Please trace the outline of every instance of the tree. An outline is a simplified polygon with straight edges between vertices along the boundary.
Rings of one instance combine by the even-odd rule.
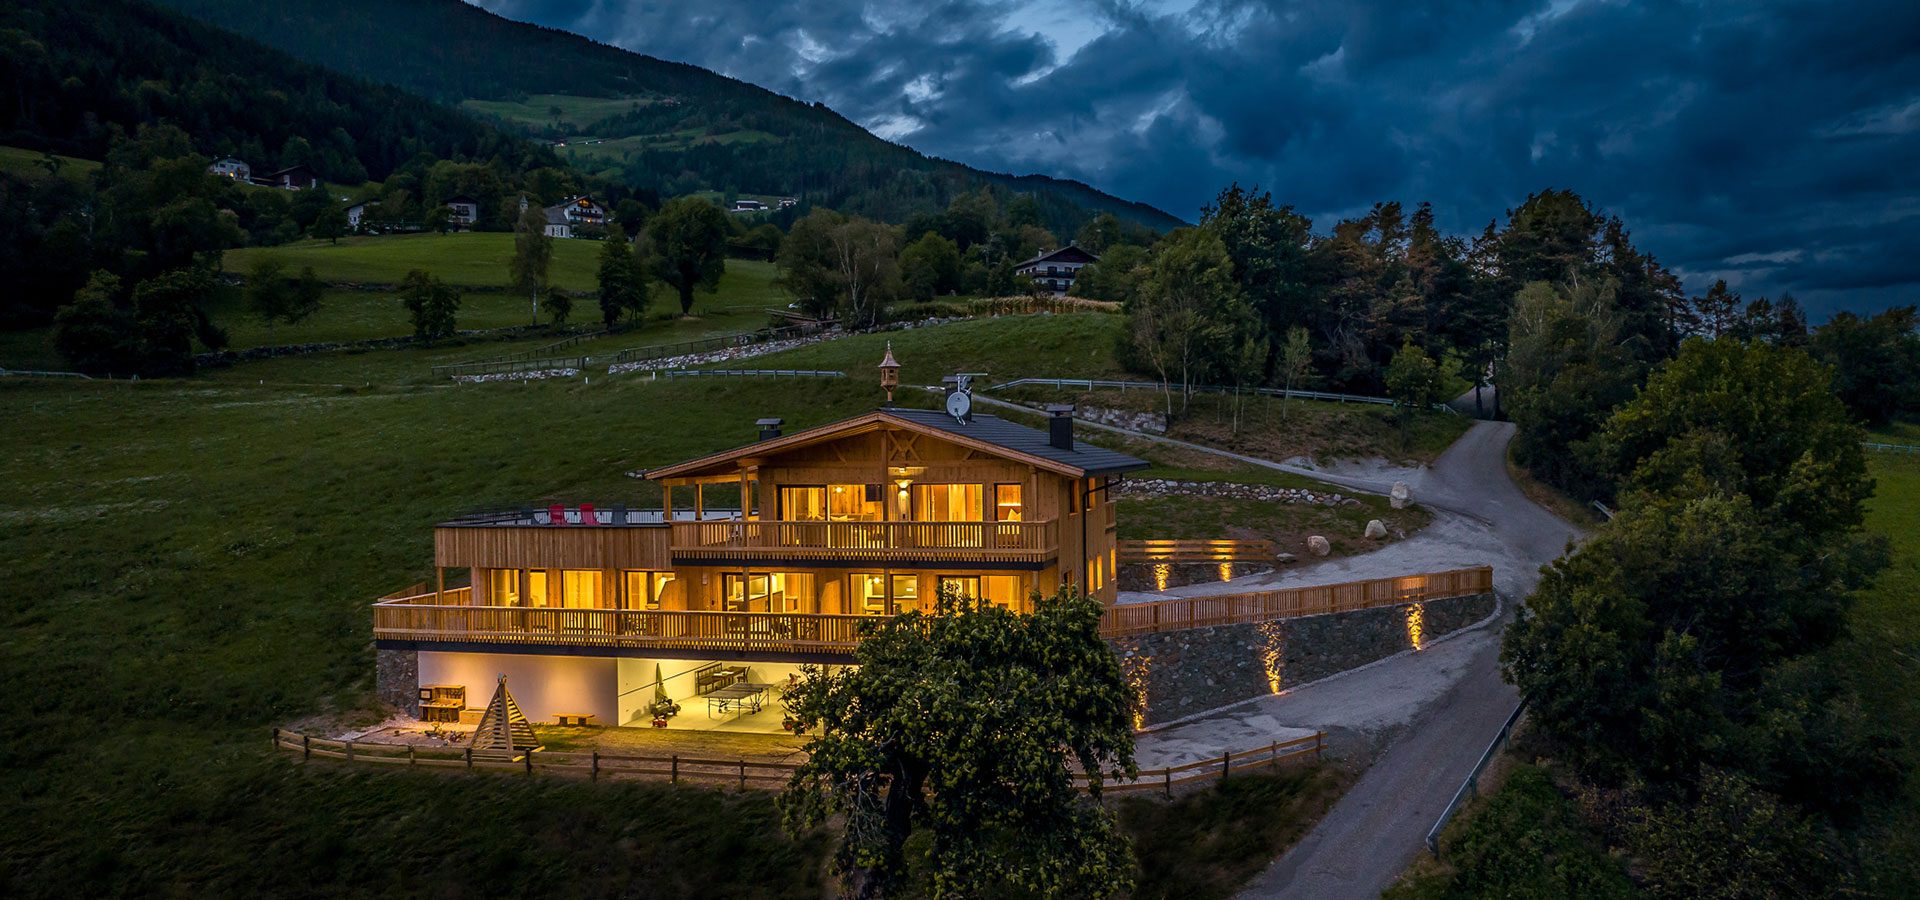
[[[438,205],[426,211],[423,215],[423,226],[428,230],[438,234],[445,234],[452,228],[453,210],[447,205]]]
[[[211,350],[224,349],[227,334],[212,323],[204,310],[219,287],[210,267],[192,266],[163,272],[135,286],[132,296],[134,321],[139,331],[139,371],[144,375],[185,375],[195,371],[192,342],[196,337]]]
[[[547,311],[551,322],[554,326],[564,325],[571,313],[573,305],[572,297],[565,292],[555,288],[549,288],[546,292]]]
[[[1124,244],[1109,248],[1099,260],[1084,267],[1078,271],[1070,289],[1072,296],[1124,303],[1134,295],[1141,267],[1148,261],[1147,249],[1134,245]]]
[[[76,294],[73,301],[59,310],[55,317],[54,336],[56,350],[74,369],[91,374],[131,374],[136,364],[138,334],[130,313],[119,305],[118,296],[121,290],[121,278],[109,272],[97,270]]]
[[[1171,385],[1177,381],[1182,388],[1182,410],[1190,399],[1192,384],[1208,370],[1244,303],[1231,271],[1231,262],[1220,239],[1205,228],[1191,228],[1174,232],[1160,244],[1140,283],[1136,297],[1127,304],[1130,348],[1149,363],[1161,379],[1169,417],[1173,414]]]
[[[1074,786],[1073,767],[1089,775],[1096,798],[1107,773],[1135,774],[1130,716],[1137,703],[1112,650],[1099,635],[1100,604],[1068,586],[1052,597],[1036,597],[1034,612],[1025,616],[943,589],[934,616],[912,611],[875,624],[856,650],[857,665],[826,672],[811,666],[786,703],[801,727],[817,734],[779,802],[789,830],[800,832],[840,815],[846,822],[835,863],[850,896],[868,898],[890,895],[903,886],[908,870],[906,847],[916,828],[927,832],[929,891],[934,896],[1110,896],[1128,887],[1132,859],[1111,813]]]
[[[1439,366],[1425,350],[1408,338],[1393,357],[1386,372],[1386,383],[1389,395],[1394,401],[1398,416],[1404,427],[1411,422],[1415,413],[1427,409],[1438,400],[1443,379]]]
[[[248,277],[244,297],[248,309],[270,328],[270,336],[278,323],[294,324],[303,320],[317,310],[324,288],[311,267],[305,267],[298,280],[285,278],[285,262],[274,256],[256,257]]]
[[[1894,307],[1866,319],[1850,312],[1840,312],[1813,333],[1808,351],[1833,368],[1833,390],[1855,415],[1871,424],[1880,424],[1903,412],[1920,411],[1920,332],[1916,332],[1916,306]]]
[[[509,264],[510,283],[517,291],[524,292],[530,299],[532,324],[538,325],[540,295],[546,291],[552,255],[552,238],[546,234],[547,219],[543,210],[530,204],[521,214],[515,226],[514,253]]]
[[[1573,288],[1560,288],[1545,282],[1529,282],[1520,292],[1509,320],[1508,353],[1497,379],[1499,403],[1515,422],[1514,458],[1543,480],[1583,500],[1610,498],[1613,484],[1594,444],[1595,436],[1616,407],[1631,399],[1645,369],[1617,340],[1622,316],[1614,303],[1611,283],[1587,281]]]
[[[402,283],[400,295],[409,313],[417,338],[429,341],[449,336],[455,331],[455,322],[461,299],[458,289],[444,283],[419,268],[409,271]]]
[[[598,265],[598,298],[605,326],[612,329],[624,316],[636,320],[642,317],[651,298],[645,276],[635,256],[633,244],[619,224],[609,226],[609,232],[600,249]]]
[[[1731,290],[1723,279],[1717,279],[1706,294],[1693,300],[1694,316],[1701,333],[1717,339],[1735,327],[1741,306],[1739,294]]]
[[[311,230],[313,236],[337,244],[338,238],[347,232],[348,220],[344,209],[329,197],[327,201],[320,210]],[[325,188],[317,188],[312,193],[322,193]]]
[[[895,229],[868,220],[846,217],[832,211],[818,210],[797,221],[783,242],[777,261],[780,273],[776,283],[796,297],[809,313],[819,317],[836,316],[851,327],[872,324],[884,304],[896,295],[899,287],[898,258]]]
[[[958,289],[961,272],[961,258],[957,246],[946,238],[934,233],[928,233],[902,250],[899,257],[899,268],[907,293],[916,300],[927,301],[939,294],[950,293]]]
[[[725,250],[730,224],[725,213],[700,197],[682,197],[668,202],[647,222],[646,231],[655,276],[676,290],[683,315],[691,313],[695,289],[712,291],[725,271]]]
[[[1280,365],[1284,388],[1288,395],[1283,397],[1283,420],[1287,415],[1292,393],[1297,387],[1304,388],[1312,374],[1312,350],[1309,333],[1304,326],[1295,326],[1287,330],[1286,341],[1281,350]]]

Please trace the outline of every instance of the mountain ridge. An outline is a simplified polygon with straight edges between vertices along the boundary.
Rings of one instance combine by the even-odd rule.
[[[580,170],[617,177],[636,188],[670,196],[695,189],[764,194],[803,194],[814,204],[894,222],[943,207],[952,196],[982,187],[1034,194],[1050,227],[1070,230],[1095,213],[1108,212],[1163,231],[1187,222],[1150,205],[1113,196],[1076,180],[988,171],[932,156],[877,136],[822,103],[802,101],[698,66],[641,54],[563,30],[514,20],[458,0],[422,0],[396,7],[371,0],[304,0],[267,4],[235,0],[158,0],[165,5],[313,62],[456,105],[468,101],[518,100],[539,95],[633,99],[629,134],[574,134],[522,120],[525,131],[558,143],[585,136],[597,143],[571,145],[565,154]]]

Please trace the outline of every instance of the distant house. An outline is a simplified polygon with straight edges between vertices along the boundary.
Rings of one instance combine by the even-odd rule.
[[[365,201],[349,206],[346,211],[349,228],[356,231],[360,230],[367,214],[371,209],[380,205],[380,201]]]
[[[256,179],[254,183],[290,190],[304,190],[318,188],[321,183],[320,178],[306,165],[296,165],[272,173],[260,179]]]
[[[735,213],[752,212],[763,212],[770,208],[762,201],[750,199],[739,199],[734,201],[730,211]]]
[[[1015,274],[1029,278],[1041,287],[1056,294],[1065,294],[1071,286],[1081,268],[1098,260],[1097,256],[1072,244],[1064,248],[1041,254],[1016,266]]]
[[[453,212],[449,222],[457,229],[464,229],[472,227],[478,220],[479,214],[479,204],[474,198],[461,195],[446,199],[443,204]]]
[[[562,203],[545,208],[547,223],[545,230],[548,237],[571,238],[576,231],[584,227],[596,229],[605,225],[605,208],[589,195],[572,196]]]
[[[211,174],[240,181],[251,181],[251,167],[243,161],[236,158],[226,157],[215,162],[206,169]]]
[[[778,206],[781,210],[793,207],[798,204],[797,198],[792,198],[781,198],[778,202]]]

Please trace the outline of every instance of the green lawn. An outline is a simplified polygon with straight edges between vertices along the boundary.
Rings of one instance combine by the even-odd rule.
[[[1303,835],[1348,787],[1353,775],[1334,766],[1318,765],[1270,770],[1236,777],[1169,802],[1132,796],[1119,803],[1122,826],[1134,842],[1140,865],[1133,897],[1137,900],[1211,900],[1229,897]]]
[[[49,173],[44,163],[45,152],[9,146],[0,146],[0,172],[38,179],[48,177]],[[97,161],[61,155],[55,155],[60,164],[58,176],[77,182],[83,182],[103,165]]]
[[[424,269],[447,282],[465,287],[505,287],[508,283],[508,265],[513,253],[512,233],[470,232],[441,235],[425,234],[342,237],[337,244],[319,240],[307,240],[281,246],[244,248],[228,251],[223,261],[226,272],[247,275],[254,259],[262,255],[280,257],[292,272],[311,265],[322,280],[332,283],[399,284],[410,269]],[[570,291],[594,291],[599,241],[579,239],[554,240],[550,278],[553,286]]]
[[[536,128],[545,127],[553,121],[551,110],[557,107],[561,110],[561,120],[578,128],[585,128],[605,118],[626,113],[636,104],[643,106],[653,103],[652,99],[641,97],[590,97],[556,94],[535,94],[520,100],[463,100],[460,107],[521,125]]]

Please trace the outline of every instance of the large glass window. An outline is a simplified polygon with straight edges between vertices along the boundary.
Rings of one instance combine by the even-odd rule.
[[[805,486],[795,487],[783,486],[779,488],[780,510],[780,519],[788,521],[823,521],[827,519],[827,488],[820,486]]]
[[[724,573],[722,581],[723,597],[727,611],[752,612],[770,612],[776,603],[784,604],[783,590],[784,579],[781,573],[742,575],[738,573]]]
[[[672,572],[663,572],[630,570],[622,572],[625,591],[625,608],[656,610],[661,608],[661,599],[667,584],[673,582],[674,576]]]
[[[912,486],[913,500],[913,520],[929,522],[980,521],[984,518],[984,490],[982,484],[916,484]]]
[[[895,575],[887,576],[876,573],[861,573],[850,576],[850,586],[856,602],[856,609],[866,614],[883,615],[918,608],[918,581],[915,575]]]
[[[980,579],[981,598],[995,605],[1018,612],[1025,610],[1026,600],[1023,589],[1024,578],[1014,575],[983,575]]]
[[[995,485],[994,498],[994,517],[996,521],[1009,522],[1018,522],[1023,520],[1022,485],[1018,483],[1003,483]]]
[[[561,577],[562,589],[562,607],[576,609],[601,608],[602,574],[599,570],[564,570]]]
[[[535,607],[545,607],[553,605],[550,601],[549,582],[547,570],[530,570],[528,574],[528,588],[527,605]]]
[[[949,592],[962,596],[976,598],[981,595],[981,579],[976,576],[939,576],[938,581],[938,588],[943,594]]]
[[[828,489],[828,518],[834,521],[881,521],[884,517],[883,492],[879,484],[833,484]]]
[[[521,606],[520,583],[520,569],[493,569],[488,571],[487,584],[487,604],[494,606]]]

